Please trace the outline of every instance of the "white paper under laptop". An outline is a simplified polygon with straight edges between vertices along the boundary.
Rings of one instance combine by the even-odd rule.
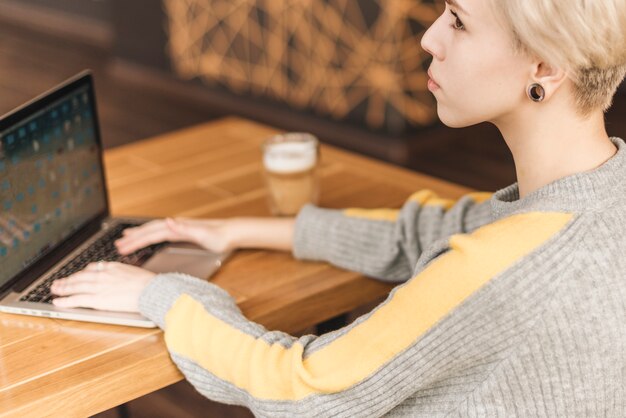
[[[217,269],[228,255],[213,253],[191,245],[167,243],[146,248],[121,259],[112,243],[125,227],[140,224],[148,219],[119,219],[110,217],[102,159],[102,149],[91,73],[86,71],[8,114],[0,118],[0,311],[21,314],[154,328],[153,322],[136,313],[122,313],[84,309],[59,308],[52,305],[48,287],[54,279],[66,276],[93,261],[116,260],[142,266],[155,272],[183,272],[205,279]]]

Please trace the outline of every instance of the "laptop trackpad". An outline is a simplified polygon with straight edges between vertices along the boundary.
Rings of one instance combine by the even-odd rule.
[[[211,252],[203,249],[177,245],[167,247],[160,251],[148,260],[142,267],[153,272],[158,273],[178,272],[188,274],[199,278],[206,279],[216,271],[221,265],[224,255]]]

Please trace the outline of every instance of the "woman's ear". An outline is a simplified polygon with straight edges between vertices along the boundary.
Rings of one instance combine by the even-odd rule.
[[[567,78],[567,73],[563,69],[549,64],[543,61],[538,61],[532,64],[530,78],[528,84],[538,83],[542,86],[545,92],[545,100],[549,100],[552,95],[556,92]]]

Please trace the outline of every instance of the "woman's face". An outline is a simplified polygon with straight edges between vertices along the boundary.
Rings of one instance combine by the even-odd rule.
[[[429,70],[431,78],[440,86],[432,89],[432,83],[428,83],[437,101],[438,116],[443,123],[451,127],[464,127],[487,121],[495,121],[517,109],[527,99],[526,86],[532,83],[529,78],[532,63],[529,59],[513,52],[509,33],[498,22],[488,0],[446,0],[446,9],[422,37],[421,44],[424,50],[434,56]]]

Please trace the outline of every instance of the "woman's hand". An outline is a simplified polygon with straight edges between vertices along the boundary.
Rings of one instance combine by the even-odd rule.
[[[155,273],[130,265],[114,262],[99,262],[89,264],[85,269],[63,279],[56,280],[51,287],[52,293],[61,297],[55,298],[52,303],[56,306],[69,308],[78,307],[92,308],[102,310],[129,312],[138,312],[138,300],[143,290],[156,275]]]
[[[218,220],[210,220],[178,218],[174,219],[170,218],[155,220],[134,228],[124,230],[123,237],[115,242],[118,250],[122,255],[128,254],[146,246],[164,241],[177,242],[191,242],[213,252],[226,252],[239,248],[253,248],[292,251],[295,218],[252,218],[234,218]]]
[[[225,252],[230,250],[234,247],[230,232],[228,220],[203,220],[176,218],[178,219],[167,218],[150,221],[140,226],[124,230],[122,238],[118,239],[115,243],[120,254],[125,255],[152,244],[168,241],[173,242],[191,242],[213,252]]]

